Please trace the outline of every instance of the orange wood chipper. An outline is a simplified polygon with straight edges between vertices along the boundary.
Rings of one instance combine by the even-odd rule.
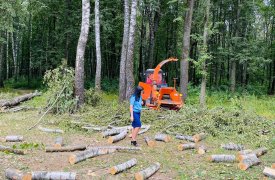
[[[173,61],[178,61],[178,59],[174,58],[169,58],[159,63],[155,69],[147,69],[145,73],[144,74],[145,78],[145,82],[139,82],[139,86],[143,87],[144,91],[142,95],[142,100],[145,101],[145,105],[150,108],[154,109],[158,109],[163,108],[171,110],[179,110],[183,105],[184,104],[181,97],[182,96],[176,89],[176,80],[174,77],[174,87],[168,87],[166,82],[165,81],[164,74],[161,68],[165,63]]]

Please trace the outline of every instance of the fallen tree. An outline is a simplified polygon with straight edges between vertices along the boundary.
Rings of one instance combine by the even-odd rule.
[[[148,178],[158,171],[160,168],[160,163],[157,162],[153,164],[147,168],[135,174],[135,179],[138,180],[143,180]]]
[[[13,98],[15,99],[9,100],[8,100],[0,102],[0,107],[8,107],[15,106],[21,103],[22,102],[32,99],[33,97],[40,96],[41,94],[40,92],[36,91],[33,93],[27,94],[20,96]]]
[[[114,175],[125,170],[130,168],[137,164],[137,160],[134,158],[130,160],[121,164],[114,166],[109,169],[110,174]]]

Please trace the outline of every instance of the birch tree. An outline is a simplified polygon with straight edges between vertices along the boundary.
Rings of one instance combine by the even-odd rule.
[[[100,21],[99,16],[100,18],[99,7],[99,0],[95,0],[95,30],[96,48],[96,63],[97,61],[96,68],[95,86],[96,91],[101,89],[101,57],[100,40]]]

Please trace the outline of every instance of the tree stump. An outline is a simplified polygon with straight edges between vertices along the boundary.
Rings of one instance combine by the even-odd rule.
[[[171,141],[171,137],[169,135],[163,134],[158,134],[156,135],[155,136],[155,140],[158,141],[168,142]]]
[[[274,179],[275,179],[275,169],[267,167],[265,167],[263,171],[263,174],[268,177]]]
[[[160,167],[160,163],[157,162],[155,163],[149,167],[135,174],[135,179],[138,180],[143,180],[148,178],[158,171]]]
[[[178,150],[181,151],[190,149],[194,149],[195,147],[195,143],[189,143],[187,144],[182,144],[178,145]]]
[[[0,138],[0,141],[3,142],[19,142],[23,141],[23,136],[13,135],[9,136],[4,137],[6,138]]]
[[[43,180],[41,179],[46,180],[75,180],[76,178],[76,173],[72,172],[53,172],[39,171],[35,171],[37,172],[32,172],[32,178],[29,180]]]
[[[16,154],[23,155],[27,153],[23,150],[17,149],[10,148],[12,147],[2,146],[0,144],[0,151],[5,152],[5,151],[8,152]]]
[[[109,169],[110,174],[114,175],[125,170],[130,168],[137,164],[137,160],[134,158],[130,160],[121,164],[114,166],[113,167]]]
[[[183,135],[176,135],[176,139],[185,140],[192,142],[195,142],[193,136]]]
[[[246,170],[250,167],[254,165],[256,165],[260,163],[260,161],[255,154],[253,154],[249,155],[246,159],[244,159],[239,163],[239,165],[238,165],[241,170]]]
[[[196,143],[206,138],[206,134],[204,133],[200,133],[193,136],[193,138],[195,143]]]
[[[235,162],[236,160],[236,156],[234,155],[227,155],[221,154],[223,155],[212,155],[208,157],[208,160],[211,162],[219,162],[217,163],[222,162]]]
[[[19,170],[10,168],[9,168],[5,170],[5,176],[7,179],[14,180],[26,180],[31,179],[32,176],[30,176],[32,175],[27,173],[25,174]]]
[[[63,138],[61,137],[57,137],[55,140],[55,144],[53,145],[55,149],[56,148],[61,148],[63,145]]]
[[[207,152],[207,148],[204,146],[202,145],[198,147],[198,154],[200,154],[201,155],[206,153]]]
[[[95,148],[91,149],[81,152],[77,154],[73,154],[69,156],[69,160],[70,164],[75,164],[81,161],[101,155],[108,154],[112,153],[116,151],[116,149],[102,149]]]
[[[109,137],[108,142],[109,143],[111,144],[119,141],[123,139],[127,136],[127,130],[123,130],[125,131],[121,131],[118,135]]]
[[[86,148],[86,146],[84,145],[78,145],[74,146],[60,147],[57,148],[55,147],[46,147],[46,152],[67,152],[78,151],[85,150]]]
[[[240,151],[244,149],[244,146],[239,144],[230,143],[228,144],[223,144],[222,143],[221,148],[228,150],[236,150]]]
[[[144,139],[146,143],[149,147],[155,147],[156,143],[155,140],[153,140],[148,137],[144,137]]]

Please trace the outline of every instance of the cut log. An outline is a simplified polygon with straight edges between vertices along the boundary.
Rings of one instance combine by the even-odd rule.
[[[250,167],[254,165],[256,165],[260,163],[260,161],[255,154],[250,154],[248,158],[247,156],[247,158],[242,160],[239,164],[240,165],[238,165],[241,170],[246,170]]]
[[[178,145],[178,150],[181,151],[190,149],[194,149],[195,147],[195,143],[189,143],[187,144],[182,144]]]
[[[212,155],[208,157],[208,160],[211,162],[235,162],[236,160],[236,156],[234,155]]]
[[[275,179],[275,169],[267,167],[265,167],[263,173],[264,175],[270,178]]]
[[[160,167],[160,163],[157,162],[155,163],[149,167],[135,174],[135,179],[138,180],[143,180],[148,178],[158,171]]]
[[[242,150],[237,153],[237,156],[242,155],[244,155],[251,154],[253,151],[249,149],[245,150]]]
[[[230,143],[228,144],[223,144],[222,143],[221,148],[228,150],[235,150],[240,151],[244,149],[244,146],[239,144]]]
[[[44,132],[53,133],[64,133],[64,131],[59,129],[52,129],[44,128],[39,126],[38,129]]]
[[[200,133],[193,136],[193,138],[195,143],[196,143],[206,138],[206,134],[204,133]]]
[[[19,142],[23,141],[23,136],[11,135],[12,136],[7,136],[4,138],[0,138],[0,141],[3,142]]]
[[[114,175],[125,170],[130,168],[137,164],[137,160],[134,158],[130,160],[121,164],[114,166],[113,167],[109,169],[110,174]]]
[[[96,147],[91,147],[88,149],[114,149],[118,151],[138,151],[142,149],[139,147],[132,147],[118,146],[98,146]]]
[[[204,146],[202,145],[198,147],[198,154],[200,154],[201,155],[206,153],[207,152],[207,148]]]
[[[155,140],[158,141],[168,142],[171,141],[171,137],[169,135],[163,134],[158,134],[156,135],[155,136]]]
[[[32,99],[33,97],[41,95],[41,93],[40,93],[36,91],[36,92],[19,96],[13,99],[8,101],[0,102],[0,107],[8,107],[15,106],[21,103],[22,102]]]
[[[257,157],[264,155],[266,152],[267,154],[267,148],[263,147],[261,148],[255,150],[254,149],[252,153],[255,154],[256,154]]]
[[[155,140],[153,140],[148,137],[144,137],[144,139],[146,143],[149,147],[154,147],[156,144]]]
[[[73,154],[69,156],[69,160],[70,164],[75,164],[84,160],[89,159],[87,158],[91,158],[101,155],[108,154],[112,153],[116,151],[116,149],[102,149],[94,148],[92,149],[91,149],[81,152],[77,154]]]
[[[63,145],[63,138],[61,137],[57,137],[55,140],[55,144],[52,146],[55,148],[61,148]]]
[[[109,137],[108,142],[109,143],[111,144],[119,141],[123,139],[127,136],[127,130],[123,130],[125,131],[121,131],[118,135]]]
[[[250,154],[242,155],[237,155],[237,161],[240,162],[244,160],[244,159],[251,158],[252,158],[256,155],[251,153]]]
[[[100,127],[96,126],[89,126],[85,125],[87,126],[82,126],[83,129],[97,131],[105,131],[109,128],[105,126]]]
[[[137,133],[139,134],[143,134],[149,130],[151,126],[149,125],[144,125],[140,128],[143,129]]]
[[[183,135],[176,135],[176,139],[185,140],[192,142],[195,142],[193,136]]]
[[[31,179],[32,176],[30,176],[32,175],[27,173],[25,174],[19,170],[10,168],[9,168],[5,170],[5,175],[7,179],[12,180],[26,180]]]
[[[60,147],[57,148],[55,147],[46,147],[46,152],[68,152],[77,151],[81,151],[86,149],[86,146],[84,145],[78,145],[74,146]]]
[[[14,149],[10,147],[5,146],[1,146],[0,144],[0,151],[4,152],[8,152],[21,155],[27,154],[26,153],[24,150]]]
[[[32,178],[29,180],[43,180],[41,179],[46,180],[75,180],[77,175],[76,174],[75,172],[53,172],[39,171],[35,171],[37,172],[32,172]]]
[[[275,163],[273,163],[271,167],[273,169],[275,169]]]
[[[105,139],[105,137],[116,135],[118,134],[123,130],[119,129],[110,129],[112,130],[107,130],[103,132],[102,131],[102,135]]]

